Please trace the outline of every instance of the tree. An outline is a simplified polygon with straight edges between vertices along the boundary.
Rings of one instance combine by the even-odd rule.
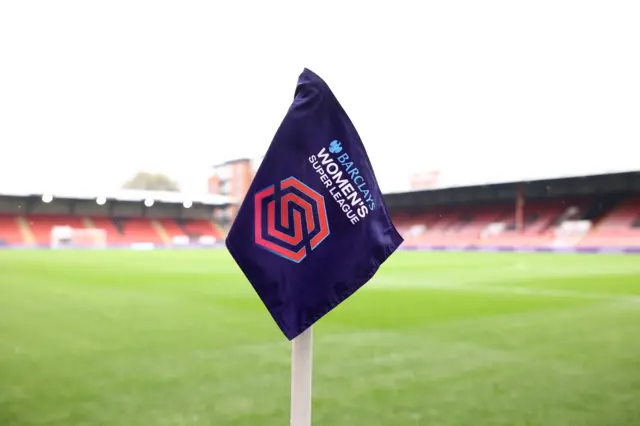
[[[178,184],[166,175],[159,173],[139,172],[131,179],[123,185],[123,189],[149,190],[158,191],[170,191],[177,192],[180,190]]]

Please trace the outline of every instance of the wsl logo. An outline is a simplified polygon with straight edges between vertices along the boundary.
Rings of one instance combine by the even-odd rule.
[[[324,147],[315,155],[309,156],[309,161],[323,184],[351,224],[354,225],[365,219],[376,207],[374,195],[365,177],[366,170],[361,171],[356,163],[344,149],[343,145],[339,140],[334,140],[329,143],[328,149]]]
[[[279,186],[271,185],[257,192],[254,197],[255,205],[255,242],[260,246],[284,258],[297,263],[301,262],[311,250],[315,249],[330,233],[324,198],[318,193],[292,176],[280,182]]]

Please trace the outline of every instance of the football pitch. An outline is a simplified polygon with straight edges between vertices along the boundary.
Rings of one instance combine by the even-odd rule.
[[[385,264],[371,282],[317,324],[314,336],[313,426],[394,426],[399,425],[486,426],[623,426],[640,425],[640,256],[500,253],[438,253],[398,252]],[[182,426],[190,425],[233,426],[283,426],[289,424],[290,342],[283,336],[230,256],[224,251],[0,251],[0,426]]]

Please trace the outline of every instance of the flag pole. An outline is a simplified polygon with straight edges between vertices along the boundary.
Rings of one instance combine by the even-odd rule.
[[[311,426],[312,368],[312,327],[309,328],[292,340],[292,359],[291,382],[291,405],[290,426]]]

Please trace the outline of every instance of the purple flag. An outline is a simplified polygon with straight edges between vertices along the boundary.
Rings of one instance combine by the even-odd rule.
[[[282,331],[288,339],[293,339],[369,281],[381,265],[399,246],[403,241],[391,221],[371,165],[362,142],[349,118],[326,83],[312,71],[305,68],[298,80],[294,100],[270,145],[236,217],[226,240],[226,246]]]

